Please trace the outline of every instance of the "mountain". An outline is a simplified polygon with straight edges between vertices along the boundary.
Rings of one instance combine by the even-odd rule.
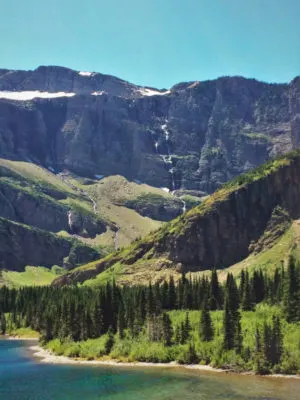
[[[140,239],[196,205],[226,182],[277,155],[298,147],[300,139],[300,78],[296,78],[289,84],[269,84],[239,77],[223,77],[212,81],[180,83],[167,90],[138,86],[112,76],[53,66],[42,66],[33,71],[20,71],[0,69],[0,224],[1,228],[0,269],[21,271],[29,265],[50,267],[54,264],[70,269],[98,258]],[[156,238],[161,247],[151,246],[155,254],[166,251],[169,261],[198,269],[200,261],[207,265],[229,265],[233,260],[217,247],[205,252],[203,260],[188,248],[185,252],[186,239],[162,242],[156,233],[150,236]],[[233,253],[245,255],[248,240]]]
[[[211,81],[180,83],[167,90],[140,87],[114,77],[97,73],[80,72],[61,67],[45,66],[32,71],[0,70],[0,156],[9,159],[28,161],[59,172],[65,169],[77,174],[89,177],[119,175],[157,187],[166,187],[170,189],[196,190],[200,196],[211,193],[223,183],[279,154],[284,153],[298,146],[300,138],[299,105],[300,78],[296,78],[289,84],[269,84],[239,77],[224,77]]]
[[[60,285],[75,282],[83,282],[87,280],[93,285],[93,278],[97,284],[103,280],[114,278],[124,283],[165,279],[167,275],[185,272],[196,272],[216,268],[220,269],[231,266],[256,253],[259,254],[275,245],[291,226],[293,220],[299,219],[300,213],[300,205],[298,200],[300,195],[300,150],[271,161],[246,174],[245,174],[226,184],[199,205],[172,221],[164,225],[161,229],[134,243],[129,247],[103,259],[79,268],[57,279],[54,283]],[[284,247],[287,253],[280,256],[286,257],[292,249]],[[276,258],[273,262],[280,263],[281,259]]]

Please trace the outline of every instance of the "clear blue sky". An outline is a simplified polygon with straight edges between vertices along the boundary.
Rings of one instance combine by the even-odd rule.
[[[34,0],[1,0],[0,29],[0,68],[33,69],[40,65],[61,65],[79,70],[109,73],[138,84],[164,88],[182,81],[211,79],[224,75],[241,75],[271,82],[287,82],[300,73],[300,0],[294,0]]]

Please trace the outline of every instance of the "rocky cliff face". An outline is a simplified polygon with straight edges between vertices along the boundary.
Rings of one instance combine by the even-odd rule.
[[[26,180],[9,170],[0,166],[0,217],[53,232],[65,231],[70,233],[88,237],[93,237],[106,231],[105,223],[98,218],[91,212],[68,205],[58,201],[59,200],[67,199],[68,194],[61,191],[54,191],[40,183],[30,180]],[[78,196],[77,200],[83,200]]]
[[[263,242],[268,242],[269,237],[263,237],[272,225],[272,232],[278,224],[277,234],[281,234],[288,225],[289,218],[296,219],[300,217],[300,204],[298,200],[300,195],[300,152],[296,151],[283,158],[272,161],[224,186],[198,206],[172,221],[153,234],[148,236],[124,251],[103,260],[82,271],[67,275],[57,280],[57,284],[62,284],[89,279],[115,264],[137,268],[144,264],[147,271],[157,268],[175,268],[179,271],[198,271],[207,269],[228,267],[247,257],[251,251],[255,251],[261,247]]]
[[[57,265],[67,268],[73,268],[79,265],[93,260],[102,255],[101,253],[92,248],[81,243],[77,240],[64,238],[48,232],[4,219],[0,217],[0,235],[1,239],[0,254],[0,263],[1,269],[22,271],[26,265],[30,265],[50,267]]]
[[[65,168],[85,176],[120,174],[158,187],[167,187],[171,190],[180,189],[191,189],[211,193],[223,183],[278,154],[286,152],[298,146],[300,141],[300,81],[298,77],[289,84],[269,84],[239,77],[226,77],[211,81],[179,84],[167,91],[139,87],[111,76],[93,73],[82,73],[59,67],[40,67],[34,71],[0,71],[0,157],[28,160],[59,171]],[[48,92],[48,98],[37,98],[22,101],[27,91]],[[66,92],[55,98],[49,98],[59,92]],[[17,94],[18,100],[11,100]]]

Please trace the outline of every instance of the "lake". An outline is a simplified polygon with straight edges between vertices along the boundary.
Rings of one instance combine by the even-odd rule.
[[[100,399],[129,400],[165,400],[169,399],[176,400],[268,400],[300,400],[300,380],[292,379],[249,376],[241,376],[233,374],[213,373],[175,368],[107,367],[100,366],[43,364],[33,357],[30,348],[34,343],[18,340],[0,340],[0,400],[75,400],[79,399],[88,400]]]

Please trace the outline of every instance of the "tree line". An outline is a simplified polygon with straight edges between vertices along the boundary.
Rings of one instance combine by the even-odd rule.
[[[160,284],[150,284],[146,286],[120,287],[114,282],[108,283],[104,286],[96,289],[85,287],[28,287],[17,290],[4,287],[0,288],[0,333],[4,334],[10,326],[20,327],[25,326],[41,332],[42,340],[47,342],[55,338],[61,339],[70,338],[75,342],[98,337],[108,333],[109,340],[107,347],[108,352],[113,345],[114,335],[118,334],[121,340],[127,332],[133,339],[138,337],[142,330],[146,330],[149,340],[163,343],[167,346],[190,343],[188,361],[196,361],[195,349],[190,341],[190,331],[189,310],[201,310],[198,333],[202,341],[211,341],[215,334],[211,316],[211,311],[223,310],[223,351],[232,350],[246,358],[247,354],[243,348],[243,337],[241,329],[241,311],[254,311],[256,305],[262,302],[279,305],[287,321],[293,323],[300,321],[300,269],[293,257],[290,256],[287,269],[282,266],[276,269],[271,276],[258,269],[250,276],[247,270],[242,270],[239,280],[229,273],[225,282],[220,284],[217,272],[213,270],[209,278],[205,276],[198,279],[192,279],[183,274],[176,284],[173,278]],[[266,362],[271,366],[278,363],[282,354],[282,337],[280,318],[274,317],[271,324],[265,323],[262,329],[257,327],[255,338],[255,350],[257,357],[257,364],[260,369]],[[172,310],[186,310],[185,320],[176,326],[172,325],[168,312]]]

